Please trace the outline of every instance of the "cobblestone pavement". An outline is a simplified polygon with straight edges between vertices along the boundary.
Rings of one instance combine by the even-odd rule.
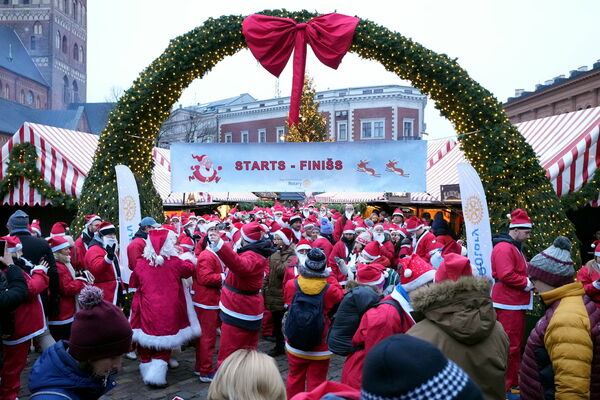
[[[175,396],[179,396],[186,400],[197,399],[206,399],[209,384],[199,382],[198,377],[193,374],[195,359],[195,350],[192,346],[174,357],[179,361],[180,367],[168,371],[167,379],[170,385],[163,389],[151,389],[144,385],[139,374],[139,362],[123,359],[123,367],[116,378],[118,386],[100,399],[104,400],[119,400],[166,399],[170,400]],[[31,352],[27,366],[21,377],[22,387],[19,399],[27,399],[30,395],[27,387],[28,375],[32,365],[39,355]],[[340,381],[344,357],[335,356],[331,359],[328,380]],[[288,372],[287,357],[283,355],[275,358],[284,381]],[[266,352],[273,347],[272,343],[260,339],[259,350]]]

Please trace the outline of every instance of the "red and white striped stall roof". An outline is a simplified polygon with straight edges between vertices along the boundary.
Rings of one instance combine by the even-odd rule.
[[[55,189],[75,198],[79,198],[87,174],[92,165],[94,155],[98,142],[99,136],[83,132],[69,130],[31,123],[25,123],[0,150],[0,181],[6,174],[10,153],[14,145],[25,142],[30,142],[35,146],[38,157],[36,166],[46,181]],[[183,205],[183,194],[171,194],[170,189],[170,166],[169,157],[170,153],[168,149],[154,148],[153,153],[155,164],[153,171],[153,182],[165,205]],[[43,206],[50,205],[49,201],[44,198],[31,186],[27,180],[21,177],[17,185],[0,201],[0,205],[38,205]],[[237,193],[229,197],[245,199],[231,201],[253,201],[259,199],[251,193]],[[210,202],[212,197],[207,193],[200,193],[195,197]],[[217,197],[227,197],[227,193],[219,193]]]
[[[384,193],[380,192],[326,192],[315,196],[315,201],[323,203],[353,203],[368,202],[385,201]]]

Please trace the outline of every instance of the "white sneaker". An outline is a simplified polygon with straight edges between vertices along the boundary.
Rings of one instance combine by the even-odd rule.
[[[174,369],[179,367],[179,364],[177,360],[172,358],[170,358],[168,362],[168,364],[169,368]]]
[[[200,382],[207,383],[208,383],[212,382],[215,376],[214,372],[213,374],[207,375],[206,376],[200,375],[199,378]]]
[[[132,351],[125,354],[125,358],[132,360],[136,360],[137,359],[137,355],[135,351]]]

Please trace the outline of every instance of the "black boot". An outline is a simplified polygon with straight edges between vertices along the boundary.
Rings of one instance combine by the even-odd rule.
[[[276,357],[285,354],[285,348],[282,346],[276,345],[274,348],[267,352],[268,355],[272,357]]]

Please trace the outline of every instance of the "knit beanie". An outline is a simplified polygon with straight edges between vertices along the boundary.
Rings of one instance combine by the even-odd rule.
[[[121,310],[113,304],[103,300],[103,290],[93,286],[87,286],[79,293],[78,300],[81,310],[76,313],[72,325],[69,346],[69,354],[78,361],[90,361],[122,355],[130,350],[133,332],[127,319]]]
[[[334,228],[330,221],[328,219],[323,217],[323,218],[320,219],[321,226],[320,228],[320,232],[325,235],[333,234]]]
[[[9,218],[6,226],[13,231],[18,230],[28,230],[29,222],[29,217],[26,213],[21,210],[18,210],[12,214]]]
[[[472,381],[467,374],[453,362],[447,359],[437,347],[425,341],[403,334],[397,334],[385,339],[373,347],[366,357],[363,370],[363,379],[360,400],[385,400],[389,399],[424,400],[438,399],[449,400],[484,400],[480,390]]]
[[[530,278],[539,280],[552,286],[557,287],[568,284],[573,282],[575,273],[570,253],[571,247],[571,243],[569,239],[563,236],[558,236],[554,241],[553,245],[549,247],[540,253],[533,257],[528,265],[527,272]]]
[[[307,258],[303,265],[299,265],[298,270],[299,274],[305,278],[317,278],[328,277],[330,273],[329,268],[326,268],[327,264],[327,258],[324,252],[319,248],[312,248],[308,253]]]

